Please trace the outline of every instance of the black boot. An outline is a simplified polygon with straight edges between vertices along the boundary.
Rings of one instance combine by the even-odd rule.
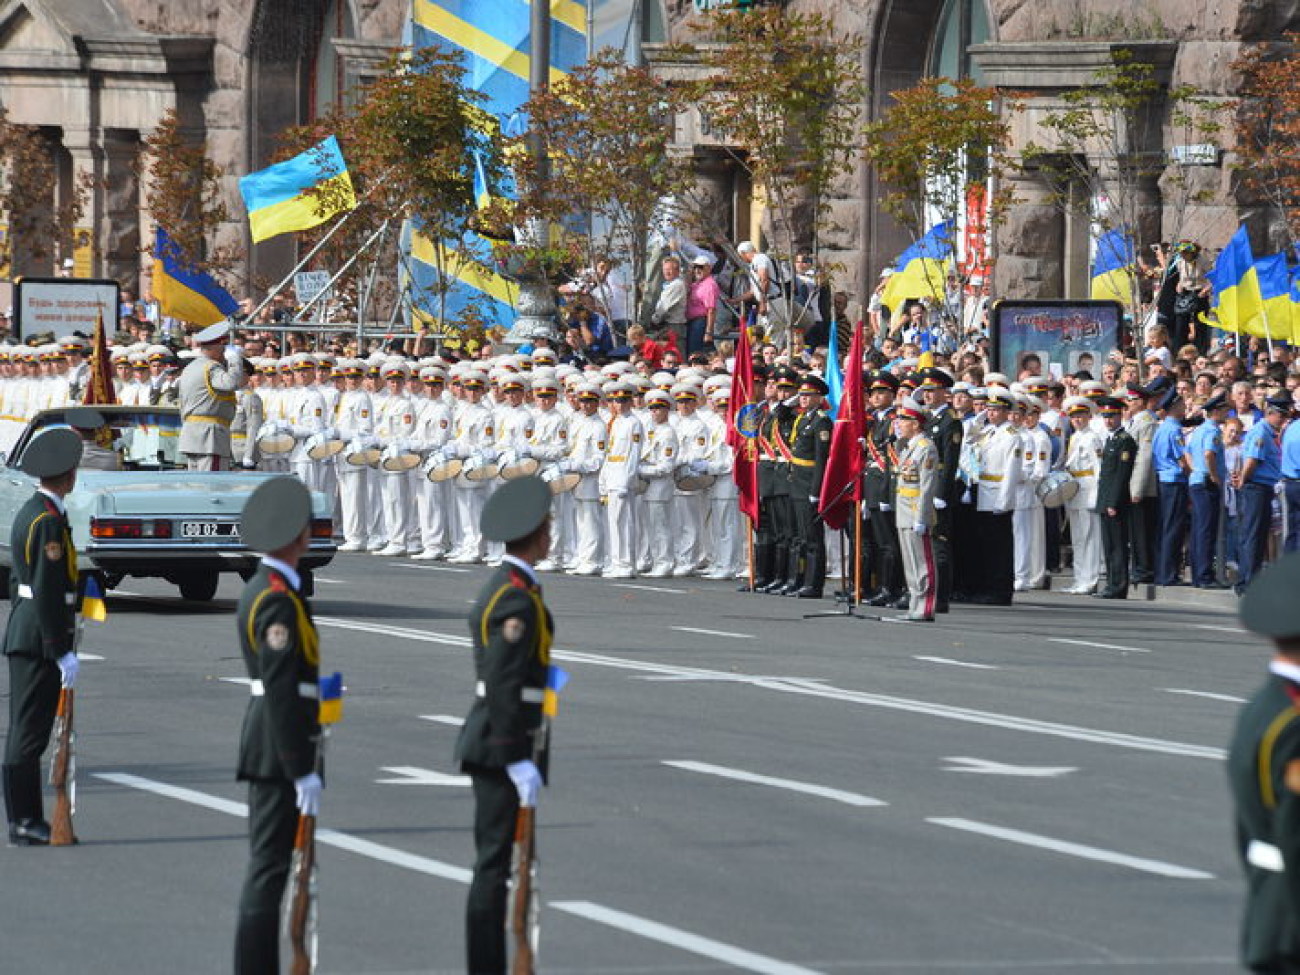
[[[787,584],[780,590],[780,594],[786,596],[795,596],[802,587],[803,561],[801,548],[792,548],[789,553],[786,576],[788,580]]]
[[[50,838],[50,828],[43,818],[42,798],[39,761],[12,766],[4,765],[6,792],[10,813],[9,840],[12,845],[48,845]]]
[[[884,607],[895,598],[886,590],[882,588],[869,598],[865,600],[863,604],[874,607]]]
[[[886,604],[890,608],[901,610],[908,610],[910,607],[910,595],[905,592],[900,595],[895,595],[891,594],[891,601]]]
[[[773,546],[769,543],[762,543],[754,545],[753,587],[747,583],[740,586],[738,591],[745,592],[762,592],[771,582]]]
[[[766,594],[775,594],[785,587],[788,581],[785,575],[787,564],[787,550],[784,546],[773,545],[771,555],[771,576],[767,584],[757,590]]]

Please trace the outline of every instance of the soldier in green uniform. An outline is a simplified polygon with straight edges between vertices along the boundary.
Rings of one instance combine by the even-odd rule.
[[[252,692],[242,725],[237,778],[249,783],[250,858],[240,900],[235,945],[235,975],[276,975],[279,970],[279,915],[291,863],[298,815],[316,815],[322,790],[319,711],[319,641],[297,567],[310,542],[311,494],[297,478],[278,477],[261,484],[247,502],[241,518],[241,537],[250,548],[265,553],[258,568],[245,587],[236,610],[239,640]]]
[[[9,539],[13,563],[10,575],[11,610],[4,638],[4,654],[8,657],[10,709],[3,773],[3,788],[9,827],[9,842],[14,845],[47,845],[51,830],[43,815],[40,759],[48,744],[55,719],[60,687],[73,687],[78,670],[75,642],[78,581],[77,561],[63,500],[74,487],[83,445],[77,432],[60,426],[41,433],[30,442],[18,462],[19,469],[39,480],[38,490],[16,514]]]
[[[778,398],[760,429],[760,434],[772,447],[775,458],[771,470],[769,508],[772,515],[772,550],[773,570],[771,582],[760,591],[770,594],[782,593],[792,585],[798,587],[798,578],[789,574],[791,555],[796,546],[794,512],[789,491],[790,443],[793,426],[797,415],[792,401],[798,384],[796,373],[790,367],[779,367],[773,372]]]
[[[1096,511],[1100,516],[1103,547],[1107,577],[1106,588],[1096,594],[1098,598],[1126,599],[1128,587],[1128,567],[1130,552],[1128,511],[1131,501],[1129,484],[1137,454],[1137,443],[1122,426],[1123,406],[1121,401],[1112,397],[1101,397],[1096,402],[1108,433],[1099,465]]]
[[[469,615],[476,676],[475,699],[456,743],[455,757],[462,771],[471,777],[475,801],[475,862],[466,915],[468,971],[472,975],[505,975],[507,890],[518,807],[536,805],[540,787],[546,780],[549,752],[542,707],[550,662],[553,620],[542,599],[534,565],[546,557],[550,547],[550,490],[539,477],[523,477],[508,482],[486,502],[481,517],[482,536],[507,546],[502,562],[483,587]]]
[[[1300,972],[1300,719],[1300,603],[1295,598],[1300,585],[1300,553],[1291,553],[1260,574],[1248,587],[1238,609],[1245,628],[1272,639],[1275,651],[1267,679],[1241,711],[1230,745],[1227,765],[1229,784],[1234,801],[1236,844],[1247,879],[1247,900],[1240,939],[1243,965],[1253,972],[1293,975]]]
[[[822,598],[826,571],[825,528],[817,517],[820,495],[830,443],[833,421],[823,407],[828,385],[818,376],[808,375],[799,388],[799,412],[792,426],[789,483],[790,502],[794,513],[795,539],[790,550],[789,576],[792,580],[784,593],[801,598]]]

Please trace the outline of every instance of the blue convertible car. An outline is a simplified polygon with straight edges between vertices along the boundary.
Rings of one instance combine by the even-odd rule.
[[[209,600],[215,594],[221,572],[235,572],[246,578],[255,570],[259,556],[241,544],[238,521],[246,500],[261,482],[277,475],[255,472],[192,472],[184,469],[184,459],[176,452],[181,420],[175,407],[98,406],[109,427],[88,441],[75,489],[66,500],[81,571],[98,571],[109,589],[128,576],[159,577],[177,585],[184,599]],[[28,443],[43,429],[65,423],[62,408],[36,414],[7,457],[0,455],[0,572],[6,577],[12,562],[10,538],[13,517],[35,490],[36,481],[16,467]],[[303,561],[304,581],[310,584],[310,569],[329,563],[335,552],[331,501],[319,493],[314,494],[311,550]],[[8,579],[2,578],[0,592],[8,594]]]

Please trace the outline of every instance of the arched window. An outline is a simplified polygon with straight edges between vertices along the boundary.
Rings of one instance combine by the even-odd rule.
[[[946,0],[938,21],[929,63],[929,74],[955,78],[970,77],[978,83],[983,84],[978,66],[973,64],[967,52],[970,45],[984,43],[990,40],[988,15],[984,0]]]

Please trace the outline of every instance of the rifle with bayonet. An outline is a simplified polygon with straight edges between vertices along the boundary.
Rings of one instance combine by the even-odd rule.
[[[55,801],[51,822],[50,845],[55,846],[71,845],[78,842],[73,829],[72,819],[74,810],[75,785],[74,722],[74,690],[65,686],[60,691],[57,708],[54,732],[55,749],[50,769],[50,781],[55,793]]]
[[[510,883],[512,895],[508,922],[515,946],[510,975],[534,975],[540,939],[540,903],[535,836],[535,807],[526,807],[521,805],[517,814]],[[534,737],[534,761],[539,762],[545,751],[551,719],[544,714]]]
[[[317,942],[316,937],[317,880],[316,875],[315,840],[316,817],[312,815],[299,815],[290,875],[291,895],[287,916],[287,926],[292,955],[290,969],[291,975],[311,975],[315,968]]]

